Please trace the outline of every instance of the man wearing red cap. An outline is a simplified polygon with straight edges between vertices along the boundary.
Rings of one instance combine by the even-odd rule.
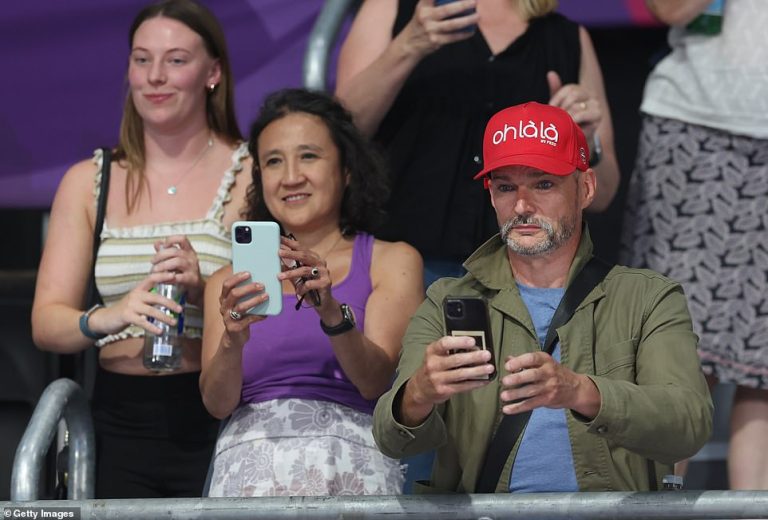
[[[384,454],[398,458],[437,449],[430,487],[437,492],[503,492],[645,490],[658,488],[659,476],[671,472],[673,463],[696,453],[712,433],[712,404],[700,367],[685,297],[679,285],[652,271],[618,267],[602,269],[592,257],[592,244],[581,214],[595,196],[597,178],[588,165],[589,150],[582,131],[566,112],[553,106],[529,103],[508,108],[493,116],[486,127],[483,146],[484,168],[475,178],[485,181],[501,232],[483,245],[463,264],[468,272],[463,278],[445,278],[432,285],[406,333],[397,378],[391,390],[379,399],[374,418],[374,435]],[[489,350],[475,348],[475,339],[465,336],[446,336],[442,302],[448,297],[477,296],[487,301],[492,345]]]

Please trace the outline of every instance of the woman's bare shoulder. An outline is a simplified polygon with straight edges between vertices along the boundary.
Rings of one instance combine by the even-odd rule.
[[[74,203],[81,204],[86,202],[95,200],[95,186],[96,176],[98,169],[93,159],[89,158],[80,161],[72,165],[64,174],[59,184],[56,194],[54,204],[57,202],[69,204]]]
[[[392,242],[376,239],[374,243],[373,252],[372,267],[379,266],[383,269],[388,269],[400,267],[422,269],[422,258],[419,252],[412,246],[404,241]]]

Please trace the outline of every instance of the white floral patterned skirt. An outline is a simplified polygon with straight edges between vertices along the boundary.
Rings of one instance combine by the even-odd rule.
[[[398,461],[385,456],[376,447],[372,434],[372,416],[333,402],[296,399],[278,399],[262,403],[242,405],[236,409],[217,441],[209,497],[235,497],[284,495],[307,496],[338,495],[393,495],[401,493],[404,480],[403,471]]]

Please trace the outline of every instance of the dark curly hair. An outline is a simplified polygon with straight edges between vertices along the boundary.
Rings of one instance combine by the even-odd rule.
[[[262,195],[261,173],[258,158],[258,140],[260,135],[269,124],[291,113],[307,113],[318,117],[324,122],[339,153],[341,175],[348,171],[349,180],[342,197],[339,226],[343,235],[350,236],[362,231],[372,233],[385,217],[383,206],[389,195],[386,173],[382,157],[355,126],[351,115],[335,98],[322,92],[296,88],[280,90],[269,95],[263,103],[259,115],[251,127],[249,142],[249,150],[253,158],[252,181],[246,196],[247,205],[243,216],[249,220],[276,220],[267,208]]]

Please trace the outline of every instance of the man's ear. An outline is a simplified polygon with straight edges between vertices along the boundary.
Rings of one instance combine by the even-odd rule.
[[[578,178],[579,188],[579,195],[581,203],[581,208],[582,210],[589,206],[596,196],[597,182],[596,174],[592,168],[588,168],[585,172],[581,172]]]

